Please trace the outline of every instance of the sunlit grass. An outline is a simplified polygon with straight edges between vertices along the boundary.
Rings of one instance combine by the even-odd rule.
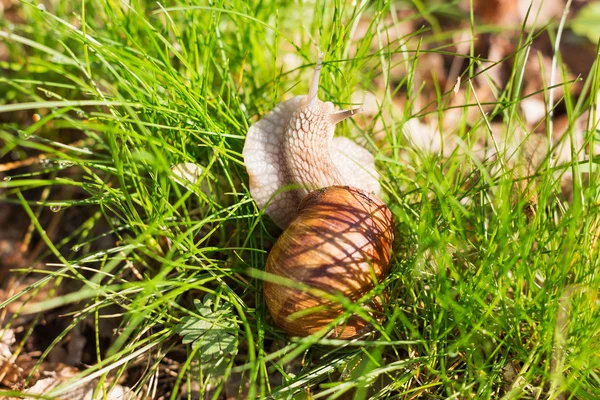
[[[570,395],[586,399],[600,396],[600,325],[598,315],[598,213],[595,159],[556,167],[549,161],[533,172],[536,183],[515,175],[515,166],[504,159],[483,159],[473,153],[477,135],[487,137],[487,145],[508,158],[510,150],[493,141],[487,130],[492,121],[500,121],[506,134],[524,126],[521,110],[523,71],[532,35],[523,31],[507,86],[497,94],[497,104],[471,121],[466,106],[459,106],[458,150],[438,155],[417,149],[406,136],[409,120],[436,112],[441,120],[451,109],[452,88],[424,88],[416,77],[428,44],[448,39],[452,33],[441,30],[430,13],[425,17],[434,26],[402,36],[397,11],[401,4],[331,2],[293,4],[221,2],[209,6],[96,0],[80,3],[55,1],[41,8],[22,4],[23,23],[0,22],[0,39],[8,48],[9,61],[0,63],[0,111],[10,122],[0,125],[0,156],[32,160],[6,172],[0,199],[27,211],[35,237],[46,243],[36,258],[44,268],[26,272],[40,280],[1,304],[23,302],[21,313],[53,312],[71,322],[40,357],[39,362],[78,324],[91,320],[98,338],[102,324],[116,321],[117,330],[108,346],[97,339],[93,365],[49,393],[56,396],[88,381],[107,386],[135,366],[137,379],[127,383],[143,398],[152,398],[157,391],[173,398],[196,381],[202,396],[216,397],[228,389],[227,382],[240,381],[238,397],[294,397],[335,398],[349,392],[356,398],[507,398]],[[386,199],[398,226],[391,275],[374,290],[388,289],[389,299],[379,334],[347,342],[316,337],[290,339],[274,326],[263,303],[262,284],[266,255],[280,231],[253,205],[241,153],[247,127],[285,98],[306,93],[318,49],[326,54],[319,94],[342,108],[352,103],[352,93],[375,92],[378,113],[342,124],[336,133],[359,138],[375,154]],[[562,98],[570,122],[594,107],[600,80],[595,67],[580,98]],[[471,43],[461,80],[470,108],[484,109],[469,85],[482,61]],[[64,237],[52,236],[47,215],[66,218],[79,214],[84,223]],[[182,162],[200,164],[199,183],[182,185],[171,169]],[[517,182],[529,184],[537,194],[536,213],[527,217],[528,199],[515,193]],[[560,194],[560,170],[574,173],[570,203]],[[436,93],[433,112],[418,98],[422,92]],[[180,334],[195,328],[200,339],[182,345]],[[25,301],[42,289],[53,295],[43,301]],[[591,125],[584,146],[593,147],[596,127]],[[496,32],[494,28],[473,26],[475,32]],[[439,45],[436,52],[453,52],[452,47]],[[406,101],[401,110],[394,101],[402,96]],[[351,40],[358,30],[364,31],[362,40]],[[176,364],[169,374],[160,366]],[[557,83],[564,81],[559,63]]]

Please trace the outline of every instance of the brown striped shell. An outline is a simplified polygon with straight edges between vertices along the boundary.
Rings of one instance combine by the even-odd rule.
[[[268,257],[266,272],[288,279],[288,285],[264,281],[264,293],[268,310],[278,326],[291,336],[306,336],[321,330],[344,312],[344,307],[332,299],[323,299],[322,294],[341,294],[354,303],[370,291],[376,282],[381,282],[389,271],[394,228],[391,212],[378,198],[366,191],[349,186],[331,186],[310,193],[301,203],[298,214],[275,244]],[[334,327],[328,336],[338,338],[352,338],[369,324],[357,315],[353,315],[342,324]],[[382,298],[375,298],[369,305],[367,311],[376,318],[382,316]],[[289,282],[300,284],[310,289],[310,293],[297,287],[290,287]]]

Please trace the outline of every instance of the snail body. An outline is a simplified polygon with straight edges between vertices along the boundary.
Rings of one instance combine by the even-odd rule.
[[[378,198],[368,192],[352,187],[333,186],[311,192],[301,203],[298,214],[273,247],[267,259],[266,272],[286,278],[318,290],[314,293],[298,288],[266,281],[264,285],[264,293],[268,309],[278,326],[291,336],[307,336],[323,329],[344,311],[343,306],[337,302],[323,298],[318,292],[343,295],[354,303],[366,294],[388,274],[394,230],[391,212]],[[346,322],[333,328],[332,337],[344,339],[356,336],[369,323],[353,314]],[[370,312],[376,319],[380,319],[382,308],[382,297],[375,297],[368,306]],[[302,312],[295,318],[294,314]]]
[[[319,100],[317,94],[322,61],[322,54],[318,60],[311,84],[308,96],[298,96],[279,104],[270,112],[250,127],[247,134],[243,150],[244,163],[249,174],[251,195],[260,208],[266,208],[266,212],[280,228],[285,229],[294,217],[301,201],[312,190],[334,185],[351,185],[378,194],[380,190],[380,186],[372,154],[348,138],[342,137],[334,137],[335,126],[342,121],[355,115],[359,109],[345,110],[336,110],[332,103]]]

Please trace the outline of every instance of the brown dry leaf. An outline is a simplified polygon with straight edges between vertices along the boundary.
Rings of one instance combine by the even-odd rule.
[[[416,118],[412,118],[404,123],[402,129],[405,136],[413,148],[418,149],[426,153],[435,154],[439,154],[442,149],[442,137],[434,124],[426,124],[421,122]]]
[[[14,333],[11,329],[2,329],[0,332],[0,386],[7,387],[12,390],[20,390],[23,386],[23,370],[16,365],[11,359],[13,355],[11,347],[13,346],[16,341]]]
[[[35,303],[47,301],[49,292],[52,288],[52,284],[43,286],[38,290],[27,293],[32,285],[38,282],[37,278],[31,276],[21,277],[10,276],[5,288],[0,290],[0,301],[4,301],[18,293],[26,293],[7,305],[2,311],[1,315],[7,320],[18,314],[17,319],[12,322],[14,326],[23,326],[34,318],[35,314],[24,314],[20,312],[26,303],[29,307]]]
[[[511,26],[519,30],[527,17],[526,27],[530,28],[534,27],[541,27],[549,23],[552,19],[559,19],[566,4],[564,0],[476,0],[473,2],[475,15],[482,19],[485,23],[498,25]],[[468,10],[471,2],[465,1],[461,4],[464,10]]]
[[[503,369],[503,373],[504,389],[505,391],[509,391],[517,379],[521,368],[517,360],[512,360],[507,363]]]
[[[247,379],[243,379],[240,374],[231,374],[224,387],[225,397],[228,400],[232,400],[242,398],[246,398],[250,387],[250,383]]]
[[[546,154],[541,149],[547,142],[544,136],[536,134],[532,134],[527,139],[522,148],[521,152],[517,153],[515,160],[510,160],[515,167],[512,172],[515,178],[514,189],[512,193],[512,203],[515,207],[521,198],[525,203],[524,212],[529,220],[535,215],[538,203],[538,197],[535,183],[530,180],[532,180],[537,168],[543,159],[543,154]]]
[[[13,329],[0,329],[0,361],[6,360],[12,357],[12,352],[11,348],[16,341],[15,335]]]
[[[486,58],[477,69],[477,73],[472,80],[466,80],[459,86],[461,81],[460,76],[461,63],[454,62],[461,57],[455,57],[448,77],[451,81],[454,88],[447,85],[446,91],[452,90],[448,102],[444,106],[443,120],[441,130],[452,140],[450,136],[462,125],[465,119],[470,126],[475,126],[482,120],[481,112],[487,113],[493,110],[496,105],[498,92],[505,86],[510,74],[509,62],[501,62],[514,52],[515,48],[508,38],[500,36],[483,35],[477,43],[478,47],[477,51],[486,54]],[[457,39],[456,53],[468,57],[470,48],[469,43],[470,35],[463,32]]]
[[[9,53],[8,48],[4,43],[0,42],[0,62],[4,62],[8,61],[9,57]]]
[[[511,42],[509,38],[503,36],[495,35],[489,37],[488,44],[487,61],[482,64],[478,71],[479,72],[475,80],[477,84],[477,92],[480,103],[492,102],[496,100],[496,94],[497,88],[504,88],[510,74],[508,63],[501,60],[514,53],[515,47]],[[493,107],[493,105],[489,106],[483,105],[484,110],[487,111]]]
[[[40,369],[40,379],[37,380],[34,385],[24,391],[24,393],[29,394],[41,395],[47,393],[64,382],[76,376],[80,371],[77,369],[61,363],[43,363]],[[72,389],[60,395],[57,399],[62,400],[99,400],[103,399],[110,400],[131,400],[135,399],[135,395],[131,389],[120,385],[116,385],[106,393],[106,398],[101,389],[96,397],[93,396],[95,390],[99,380],[95,380]],[[108,391],[110,384],[106,382],[105,387]]]
[[[12,390],[22,390],[24,382],[23,372],[21,368],[14,364],[9,361],[0,362],[0,386],[7,387]]]
[[[0,0],[0,17],[2,17],[6,10],[7,10],[11,9],[16,2],[17,1],[11,0]]]
[[[61,344],[53,347],[48,356],[48,361],[50,362],[63,363],[72,366],[77,366],[84,362],[83,357],[83,353],[86,342],[87,344],[87,339],[82,335],[80,326],[79,324],[72,328]]]
[[[437,84],[442,88],[446,86],[447,78],[447,72],[444,63],[444,58],[440,53],[427,52],[419,55],[415,72],[414,83],[414,88],[423,88],[422,92],[414,98],[414,109],[421,113],[425,112],[435,116],[438,106],[436,100],[437,96],[435,88]]]
[[[5,282],[7,277],[11,274],[10,269],[23,268],[27,263],[24,253],[20,249],[20,242],[8,238],[4,239],[0,238],[0,282]]]
[[[518,17],[518,13],[517,0],[475,0],[473,3],[474,9],[474,13],[485,22],[489,24],[512,24],[516,22]],[[464,4],[469,8],[470,4]]]
[[[16,360],[12,360],[13,356],[11,348],[16,341],[14,333],[11,329],[0,330],[0,386],[14,390],[23,390],[23,393],[40,395],[48,392],[62,383],[76,376],[81,371],[62,362],[43,362],[32,374],[32,368],[37,364],[37,360],[26,354],[19,356]],[[93,393],[99,381],[95,380],[69,391],[58,398],[68,400],[88,400],[103,399],[102,392],[94,398]],[[74,364],[81,362],[81,354],[83,350],[81,341],[86,341],[75,328],[71,334],[71,341],[76,343],[67,347],[68,351],[64,355],[67,360]],[[107,393],[106,400],[131,400],[135,398],[132,390],[120,385],[116,385]],[[31,374],[31,380],[27,383],[31,386],[24,390],[27,386],[26,378]],[[111,384],[106,383],[107,390]]]
[[[524,73],[524,86],[523,93],[525,97],[521,102],[521,110],[529,127],[533,128],[536,125],[546,116],[547,111],[544,97],[548,95],[547,88],[551,85],[552,57],[539,52],[536,54],[531,54],[526,63]],[[558,73],[555,77],[553,94],[554,98],[554,104],[562,98],[565,94],[565,87],[559,84],[564,80]],[[576,94],[580,85],[574,85],[570,87],[572,94]],[[571,81],[576,78],[569,72],[565,81]]]
[[[530,204],[525,210],[532,215],[538,202],[535,181],[531,181],[541,165],[548,157],[549,143],[545,133],[545,126],[542,124],[537,131],[523,138],[523,144],[515,159],[510,161],[515,168],[514,173],[517,178],[513,202],[518,202],[518,196]],[[553,125],[552,166],[559,166],[568,164],[574,161],[582,161],[585,156],[583,147],[584,137],[588,115],[586,113],[571,124],[567,116],[563,115],[555,118]],[[556,177],[561,183],[561,191],[564,198],[569,201],[572,199],[572,186],[573,178],[571,168],[564,170],[557,170]]]
[[[545,118],[547,111],[546,105],[543,99],[541,99],[530,97],[532,98],[525,98],[520,101],[520,106],[525,122],[529,126],[533,126],[537,123],[541,121]]]
[[[21,8],[19,7],[20,3],[18,0],[0,0],[0,18],[13,24],[22,23],[23,21],[22,13],[20,12]],[[2,47],[2,43],[0,43],[0,61],[4,61],[8,60],[8,49],[3,54]],[[6,59],[2,58],[6,57]]]
[[[517,10],[518,20],[515,22],[520,25],[526,20],[529,11],[529,16],[525,25],[529,28],[536,27],[542,27],[554,20],[558,22],[566,5],[566,0],[517,0]]]

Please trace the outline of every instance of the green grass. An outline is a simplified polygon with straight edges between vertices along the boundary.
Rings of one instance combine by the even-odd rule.
[[[92,360],[76,377],[53,390],[51,397],[89,380],[107,388],[121,376],[142,398],[176,398],[196,381],[202,396],[219,397],[231,382],[241,382],[240,398],[337,398],[345,394],[358,398],[600,398],[600,318],[597,238],[600,233],[596,160],[554,166],[549,157],[533,172],[535,179],[516,179],[511,162],[478,159],[470,153],[480,135],[494,148],[487,126],[499,120],[506,136],[525,125],[519,105],[524,96],[522,75],[533,35],[522,31],[519,50],[510,61],[510,78],[492,109],[467,122],[467,107],[461,105],[462,121],[452,134],[460,138],[462,148],[443,157],[415,149],[405,136],[407,120],[429,113],[416,100],[424,90],[435,94],[434,113],[441,118],[451,108],[452,90],[423,87],[415,75],[428,52],[452,53],[451,33],[439,27],[436,17],[458,12],[455,5],[424,6],[410,18],[422,20],[424,29],[394,39],[403,22],[397,8],[414,8],[401,2],[300,2],[190,2],[154,3],[92,0],[79,3],[59,1],[45,3],[47,12],[25,2],[21,6],[22,23],[0,20],[0,42],[7,46],[8,60],[0,62],[0,112],[10,121],[0,126],[0,157],[27,158],[37,153],[46,155],[31,167],[11,170],[0,186],[3,206],[16,205],[28,214],[36,240],[46,243],[30,270],[12,271],[35,277],[35,283],[0,305],[24,304],[6,326],[14,328],[18,314],[52,313],[66,326],[40,357],[40,364],[77,324],[93,326]],[[375,90],[375,80],[386,83],[376,116],[343,123],[336,134],[363,138],[376,157],[387,204],[395,215],[397,240],[390,276],[375,289],[389,291],[386,317],[377,334],[349,343],[317,337],[289,339],[273,325],[263,302],[262,281],[267,252],[280,233],[252,202],[241,152],[248,127],[286,97],[307,92],[318,49],[326,53],[319,97],[348,108],[353,92]],[[572,123],[595,104],[595,95],[600,87],[600,73],[595,63],[581,96],[556,99]],[[201,184],[180,186],[170,168],[185,161],[202,165]],[[530,220],[524,211],[528,199],[514,191],[518,182],[528,183],[538,195],[537,212]],[[61,236],[53,235],[47,224],[60,217],[80,219],[77,228]],[[461,85],[467,90],[481,60],[472,43]],[[570,203],[560,193],[560,173],[573,173]],[[108,343],[100,338],[103,325],[114,326],[118,331]],[[587,126],[584,147],[594,147],[596,125]],[[25,344],[42,314],[18,336]],[[473,32],[502,32],[501,28],[472,24]],[[393,106],[392,99],[407,97],[403,114]],[[556,82],[568,81],[559,57]],[[39,291],[49,291],[44,301],[27,300]],[[363,40],[351,40],[358,28],[366,32]],[[466,103],[479,108],[478,99],[470,94]],[[502,143],[497,145],[500,154],[511,155]],[[556,34],[558,20],[547,28]]]

